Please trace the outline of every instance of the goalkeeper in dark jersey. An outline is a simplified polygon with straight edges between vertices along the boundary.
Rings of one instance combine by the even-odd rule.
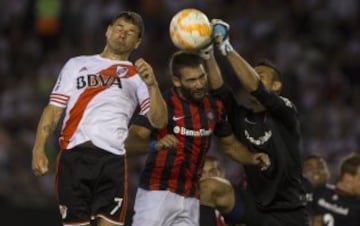
[[[233,202],[228,202],[231,206],[222,213],[228,223],[246,223],[247,225],[266,226],[301,226],[308,225],[309,221],[302,182],[301,150],[300,145],[301,137],[297,110],[291,101],[280,95],[282,84],[279,71],[269,61],[264,61],[253,67],[234,50],[229,41],[229,25],[220,20],[213,20],[213,33],[216,46],[225,57],[230,64],[248,97],[246,106],[237,103],[231,91],[225,86],[211,47],[200,51],[200,53],[206,61],[206,65],[209,72],[209,81],[215,95],[221,98],[225,104],[229,120],[236,137],[254,153],[263,152],[268,154],[272,163],[271,167],[265,171],[261,171],[251,166],[245,166],[248,183],[247,189],[239,188],[235,189]]]

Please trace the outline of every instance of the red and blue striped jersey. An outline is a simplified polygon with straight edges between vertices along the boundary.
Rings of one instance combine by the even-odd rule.
[[[202,101],[196,102],[191,102],[180,98],[175,90],[171,89],[164,97],[168,107],[168,124],[165,128],[157,130],[152,128],[146,117],[140,115],[134,120],[134,124],[144,126],[152,130],[152,136],[154,140],[159,140],[167,134],[173,134],[178,138],[179,142],[176,148],[157,151],[149,153],[145,166],[140,178],[140,187],[149,190],[168,190],[186,197],[199,197],[199,179],[201,175],[205,157],[210,147],[211,139],[213,134],[219,137],[225,137],[232,134],[231,127],[226,120],[224,112],[224,107],[221,101],[209,95],[205,96]]]

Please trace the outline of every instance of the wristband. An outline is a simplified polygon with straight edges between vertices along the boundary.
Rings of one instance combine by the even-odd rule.
[[[156,152],[157,151],[156,148],[156,142],[157,144],[156,140],[151,140],[149,143],[149,148],[150,152]]]

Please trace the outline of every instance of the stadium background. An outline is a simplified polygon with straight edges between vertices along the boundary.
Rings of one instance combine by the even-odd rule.
[[[318,154],[324,156],[331,168],[333,182],[336,178],[336,168],[341,158],[351,152],[360,151],[360,58],[360,2],[356,0],[186,0],[179,1],[167,0],[23,0],[0,0],[0,6],[0,214],[2,221],[8,225],[59,225],[53,187],[53,161],[57,151],[57,133],[52,137],[48,146],[52,166],[50,174],[41,178],[33,177],[31,170],[31,152],[38,120],[61,67],[68,58],[77,55],[100,53],[104,45],[104,33],[106,25],[110,18],[122,10],[135,10],[143,16],[146,29],[141,47],[131,58],[143,57],[152,64],[163,89],[170,86],[170,77],[167,66],[170,54],[175,50],[170,41],[168,33],[168,26],[172,15],[182,8],[195,7],[206,13],[209,18],[221,18],[231,24],[231,39],[234,47],[252,64],[258,57],[268,57],[278,65],[283,74],[285,84],[284,95],[290,97],[298,107],[301,116],[304,148],[304,154]],[[134,196],[139,173],[142,167],[144,157],[129,158],[130,174],[130,197]],[[227,175],[234,181],[241,179],[241,170],[237,165],[218,154],[215,144],[211,151],[225,162]],[[226,64],[219,60],[227,81],[236,90],[240,89]]]

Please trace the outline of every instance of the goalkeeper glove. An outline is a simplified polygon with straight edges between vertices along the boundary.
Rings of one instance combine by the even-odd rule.
[[[230,25],[223,21],[219,19],[214,19],[211,21],[213,30],[212,31],[213,39],[215,40],[215,44],[220,51],[222,55],[226,56],[227,55],[234,50],[230,42],[229,37],[229,33]]]

